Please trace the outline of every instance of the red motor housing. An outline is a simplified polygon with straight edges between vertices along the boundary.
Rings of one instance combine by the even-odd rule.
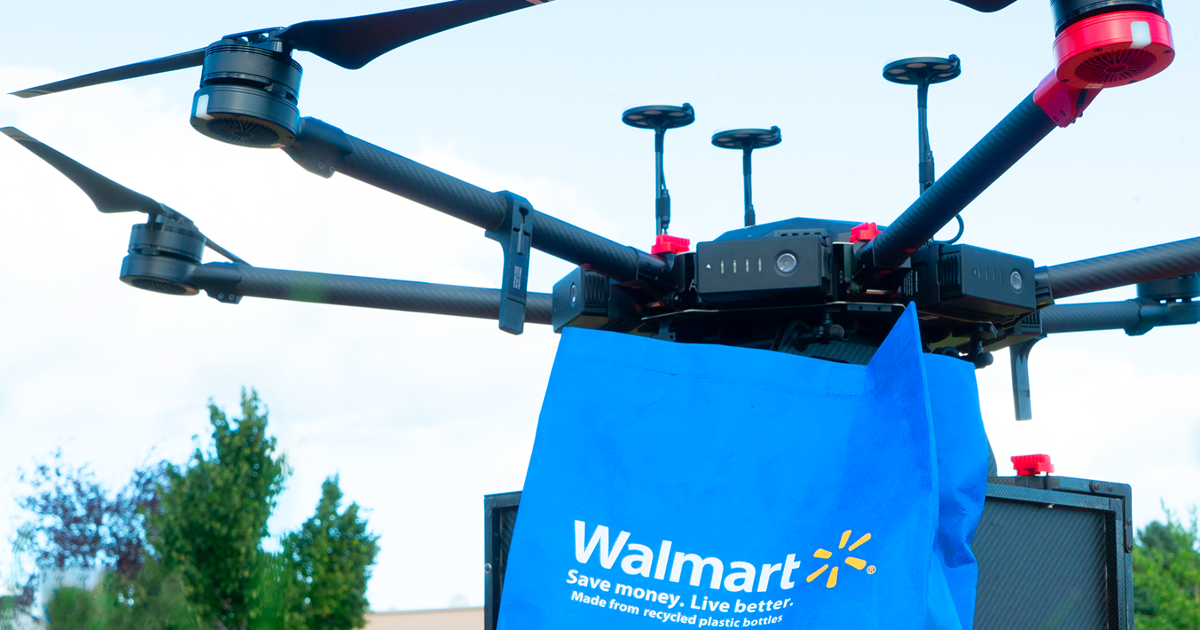
[[[1119,87],[1147,79],[1166,69],[1174,60],[1174,49],[1170,26],[1166,19],[1158,14],[1146,11],[1131,10],[1103,13],[1082,19],[1063,30],[1054,43],[1054,49],[1057,61],[1056,77],[1071,88],[1088,90]]]

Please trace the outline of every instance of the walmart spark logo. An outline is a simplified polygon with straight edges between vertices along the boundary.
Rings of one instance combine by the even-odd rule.
[[[847,548],[847,544],[852,535],[852,530],[847,530],[842,534],[838,549],[844,549],[848,552],[853,551],[871,539],[871,534],[867,533],[858,539]],[[844,560],[845,564],[859,571],[866,569],[868,574],[875,574],[875,568],[872,564],[869,568],[865,560],[848,556]],[[839,566],[833,566],[827,579],[826,587],[832,589],[837,585]],[[811,583],[831,568],[828,562],[806,577],[806,582]],[[823,549],[818,549],[814,554],[814,558],[825,560],[832,558],[833,553]]]

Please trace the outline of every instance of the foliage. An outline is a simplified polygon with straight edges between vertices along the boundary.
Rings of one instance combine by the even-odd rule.
[[[200,630],[206,627],[188,604],[182,579],[178,574],[166,574],[156,562],[146,563],[133,581],[116,572],[109,572],[102,583],[94,589],[66,588],[59,589],[47,604],[48,630]]]
[[[64,464],[61,449],[54,454],[51,462],[38,464],[31,472],[21,471],[20,477],[33,491],[17,500],[20,506],[35,516],[30,525],[36,534],[28,543],[36,564],[43,567],[87,569],[96,566],[109,567],[127,577],[135,576],[143,558],[144,535],[142,511],[156,506],[156,485],[163,472],[162,464],[135,469],[131,483],[114,495],[84,467],[73,469]]]
[[[3,590],[12,594],[0,597],[0,630],[8,630],[15,627],[18,619],[32,614],[35,600],[37,585],[37,575],[24,569],[22,560],[27,554],[33,538],[36,532],[32,525],[27,525],[21,527],[13,541],[12,552],[13,562],[10,575],[3,583]]]
[[[232,423],[216,405],[209,404],[210,422],[213,428],[213,447],[206,453],[197,448],[185,469],[167,466],[157,508],[147,513],[149,541],[166,570],[182,574],[188,599],[203,618],[216,620],[229,628],[246,628],[259,613],[254,604],[255,587],[262,583],[257,570],[264,562],[261,540],[268,535],[267,522],[289,472],[283,455],[275,455],[276,440],[266,436],[267,414],[259,410],[260,402],[256,393],[242,391],[242,419]]]
[[[63,463],[61,452],[23,478],[32,490],[18,502],[35,517],[22,531],[19,547],[45,567],[106,569],[102,582],[93,589],[59,587],[46,605],[50,630],[202,630],[235,628],[261,630],[345,630],[365,626],[366,586],[377,551],[377,538],[369,533],[355,503],[339,511],[342,496],[336,476],[325,481],[316,514],[297,531],[281,538],[283,553],[270,554],[260,544],[268,534],[267,523],[289,471],[283,456],[276,453],[276,440],[267,436],[267,415],[255,393],[242,391],[241,420],[230,420],[216,405],[208,404],[213,440],[209,450],[196,449],[185,465],[177,467],[165,463],[136,470],[130,484],[114,495],[85,468],[72,469]],[[0,598],[0,630],[6,630],[3,608],[19,604],[31,611],[36,584],[31,581],[22,590],[14,577],[6,587],[22,598]]]
[[[283,540],[283,555],[296,578],[289,586],[294,592],[288,617],[289,627],[299,630],[345,630],[363,627],[368,603],[364,594],[378,549],[376,537],[368,532],[366,522],[358,517],[359,506],[352,502],[342,513],[338,511],[342,496],[337,476],[325,481],[315,515],[301,526],[299,531],[287,535]]]
[[[1185,526],[1164,506],[1167,517],[1166,523],[1152,522],[1139,532],[1133,558],[1136,625],[1140,630],[1200,630],[1200,540],[1196,509],[1192,508],[1190,525]]]

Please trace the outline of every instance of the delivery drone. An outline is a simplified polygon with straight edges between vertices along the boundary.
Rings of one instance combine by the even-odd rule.
[[[1032,418],[1027,362],[1033,345],[1050,334],[1115,329],[1139,336],[1155,327],[1200,323],[1200,237],[1076,262],[1038,267],[1031,259],[961,243],[961,211],[1052,131],[1073,124],[1102,91],[1143,81],[1168,68],[1175,52],[1160,0],[1050,0],[1055,22],[1057,67],[992,130],[940,178],[936,178],[925,118],[929,86],[956,78],[962,70],[958,57],[911,57],[886,65],[884,78],[918,88],[920,197],[890,225],[805,217],[756,225],[751,190],[751,152],[780,143],[780,129],[737,129],[715,134],[713,145],[744,152],[745,226],[696,245],[668,234],[671,204],[662,168],[665,132],[695,121],[692,106],[652,105],[625,111],[624,123],[656,132],[656,243],[650,252],[628,247],[536,210],[528,200],[509,192],[490,192],[355,137],[324,121],[299,115],[300,68],[291,52],[305,50],[347,69],[357,69],[389,51],[431,34],[551,0],[458,0],[404,10],[235,33],[202,48],[15,92],[25,98],[193,67],[203,68],[191,111],[191,126],[210,138],[245,147],[282,149],[304,169],[328,179],[338,172],[481,227],[505,252],[500,290],[254,267],[209,239],[185,215],[110,180],[12,127],[0,130],[67,176],[105,213],[140,211],[149,219],[134,227],[119,277],[133,287],[173,295],[206,294],[232,305],[248,296],[500,320],[501,330],[520,335],[526,323],[640,334],[683,343],[710,343],[761,348],[850,363],[866,363],[909,301],[918,305],[926,349],[973,362],[978,369],[992,364],[992,352],[1009,346],[1017,419]],[[578,265],[546,295],[527,291],[532,248]],[[1055,300],[1135,284],[1139,297],[1122,302],[1056,305]],[[982,12],[998,11],[1016,0],[952,0]],[[935,233],[957,219],[960,234],[949,241],[934,240]],[[230,261],[202,263],[206,246]]]

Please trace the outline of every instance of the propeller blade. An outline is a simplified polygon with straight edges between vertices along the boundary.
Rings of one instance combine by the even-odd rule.
[[[993,12],[1001,10],[1014,3],[1017,0],[951,0],[980,12]]]
[[[206,243],[206,247],[221,255],[232,262],[248,266],[252,266],[248,262],[225,249],[214,242],[205,235]]]
[[[195,225],[190,219],[174,210],[146,196],[118,184],[13,127],[3,127],[0,132],[17,142],[61,172],[91,198],[101,213],[112,213],[136,211],[177,217]],[[238,257],[205,236],[206,246],[233,262],[248,265],[246,261]]]
[[[289,27],[277,36],[297,49],[308,51],[347,69],[359,69],[378,57],[394,49],[427,36],[480,20],[551,1],[547,0],[457,0],[449,2],[356,17],[302,22]]]
[[[100,212],[107,213],[138,211],[149,213],[162,211],[162,205],[150,198],[129,189],[105,177],[13,127],[0,128],[0,132],[17,142],[62,173],[89,196]]]
[[[23,98],[30,98],[90,86],[199,66],[203,65],[205,54],[205,48],[196,50],[92,73],[12,93],[10,94]]]

